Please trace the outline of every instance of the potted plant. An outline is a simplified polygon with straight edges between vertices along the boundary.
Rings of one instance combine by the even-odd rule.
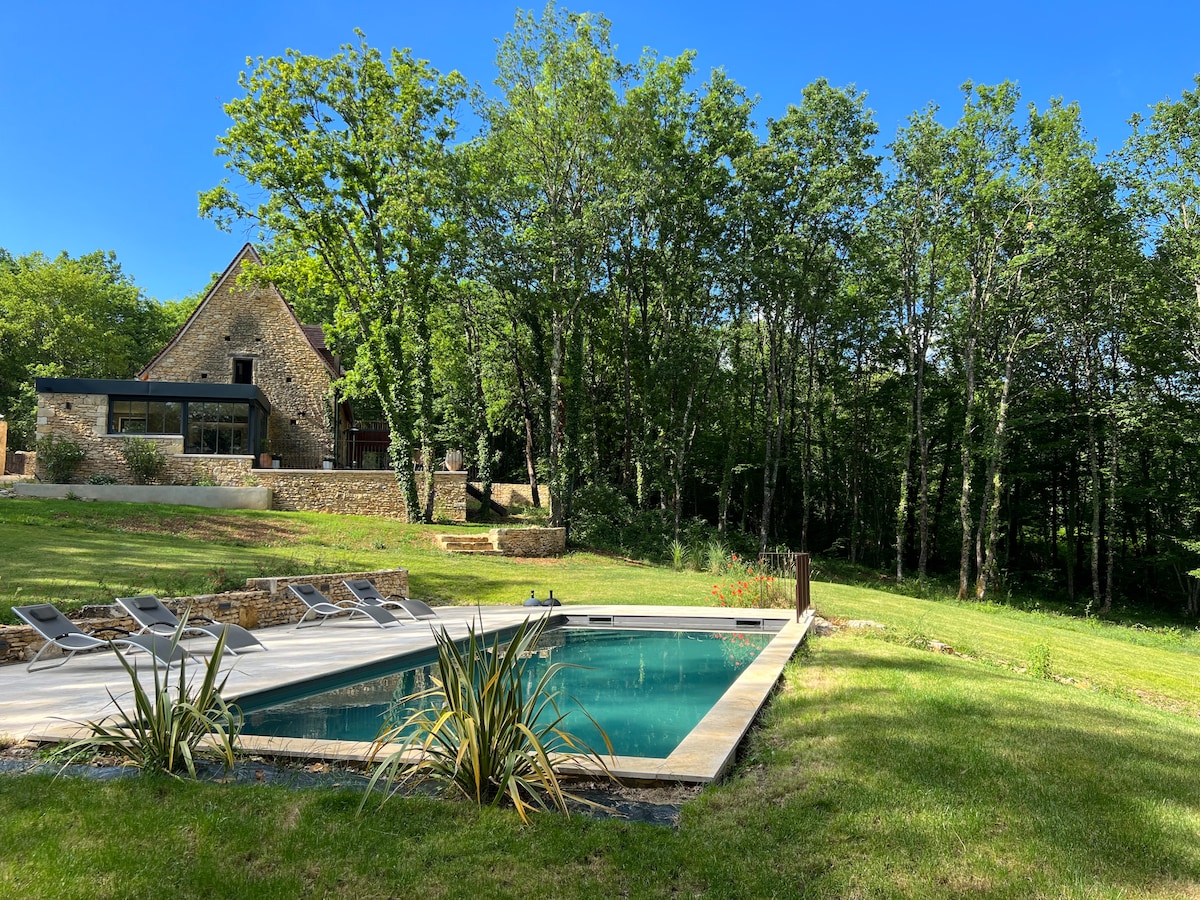
[[[446,452],[445,463],[446,469],[451,472],[457,472],[462,471],[464,460],[462,450],[450,450]]]
[[[322,464],[323,469],[328,470],[333,470],[335,462],[335,457],[330,454],[323,455]]]
[[[264,438],[260,443],[259,464],[260,468],[271,468],[273,464],[272,460],[273,458],[269,448],[268,441]]]

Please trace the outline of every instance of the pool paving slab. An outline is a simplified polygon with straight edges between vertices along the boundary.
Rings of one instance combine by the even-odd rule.
[[[812,623],[811,609],[797,621],[793,611],[683,607],[571,605],[544,611],[551,615],[620,619],[634,617],[655,624],[680,620],[683,628],[705,630],[706,620],[729,620],[730,615],[782,623],[782,628],[696,727],[667,758],[604,757],[611,772],[629,782],[705,783],[719,779],[736,757],[736,750]],[[439,619],[381,628],[372,621],[335,619],[310,627],[281,626],[254,631],[268,649],[229,657],[226,696],[231,699],[434,648],[434,627],[444,626],[453,638],[465,637],[471,624],[486,633],[517,626],[531,614],[529,607],[438,607]],[[126,708],[132,703],[128,676],[111,651],[80,654],[61,667],[28,673],[24,664],[0,665],[0,736],[18,740],[59,741],[81,733],[81,724],[113,714],[113,698]],[[238,743],[241,751],[258,755],[333,761],[364,761],[372,755],[371,743],[242,735]],[[186,640],[182,645],[201,656],[212,647],[212,640]],[[153,683],[147,657],[142,656],[138,674],[143,683]],[[188,667],[190,677],[198,677],[203,667],[195,662]],[[563,770],[585,775],[587,768],[566,766]]]

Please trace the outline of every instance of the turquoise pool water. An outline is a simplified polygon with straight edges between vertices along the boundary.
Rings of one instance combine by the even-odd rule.
[[[550,662],[565,662],[584,667],[563,669],[555,678],[554,687],[562,692],[559,708],[569,713],[564,726],[603,752],[603,741],[574,701],[583,706],[607,732],[617,755],[663,758],[669,755],[774,636],[768,633],[746,633],[570,628],[559,628],[545,632],[540,651],[527,668],[527,677],[534,681]],[[252,700],[244,705],[247,734],[318,739],[373,741],[394,702],[429,685],[430,666],[396,672],[356,684],[309,693],[263,709],[255,709]]]

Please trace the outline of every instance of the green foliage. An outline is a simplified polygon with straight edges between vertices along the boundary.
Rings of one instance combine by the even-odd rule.
[[[117,648],[116,653],[129,677],[133,706],[122,705],[123,699],[108,691],[117,713],[107,719],[85,723],[90,734],[57,750],[56,757],[68,762],[86,753],[99,752],[117,755],[144,771],[165,773],[178,777],[183,771],[195,779],[197,762],[210,759],[220,762],[227,769],[234,764],[236,743],[242,722],[240,710],[222,697],[229,673],[219,678],[219,669],[224,656],[225,636],[223,632],[207,659],[199,683],[189,675],[187,657],[172,675],[171,667],[153,662],[153,684],[148,689],[139,678],[137,665]],[[173,647],[178,643],[188,617],[186,611],[171,641]]]
[[[465,648],[460,649],[443,628],[435,633],[438,655],[433,687],[403,699],[404,704],[416,702],[423,706],[386,729],[375,742],[375,754],[391,742],[403,745],[383,760],[372,776],[371,787],[381,783],[389,793],[400,783],[429,780],[481,806],[509,802],[526,823],[530,812],[552,808],[568,813],[567,800],[585,801],[568,791],[554,769],[557,762],[591,762],[599,775],[609,773],[600,755],[562,727],[563,714],[557,707],[558,694],[549,683],[564,664],[552,663],[532,686],[528,686],[525,672],[548,620],[542,617],[535,624],[526,619],[505,646],[498,634],[490,647],[471,626]],[[610,757],[613,747],[600,729]]]
[[[86,483],[90,485],[114,485],[119,483],[117,477],[108,473],[94,473],[86,479]]]
[[[688,555],[688,551],[686,545],[676,537],[668,544],[668,552],[670,559],[671,566],[675,572],[683,571]]]
[[[1027,670],[1028,674],[1037,678],[1048,679],[1053,676],[1050,649],[1046,643],[1037,643],[1030,649]]]
[[[72,258],[64,252],[52,260],[37,252],[11,260],[9,265],[0,265],[0,411],[10,422],[10,449],[28,449],[33,447],[36,404],[33,382],[35,376],[89,378],[128,378],[147,362],[171,334],[171,325],[159,304],[147,298],[122,271],[114,253],[99,251]]]
[[[86,451],[80,444],[66,437],[50,434],[38,440],[37,445],[38,456],[45,469],[47,478],[51,483],[62,484],[69,483],[86,456]]]
[[[709,540],[705,548],[705,562],[707,570],[713,574],[720,574],[723,569],[726,565],[728,560],[728,552],[723,542],[715,538]]]
[[[129,437],[121,441],[121,452],[135,484],[142,485],[156,482],[165,468],[167,460],[157,442],[142,437]]]
[[[414,448],[432,460],[434,433],[430,311],[444,267],[450,225],[445,210],[450,189],[446,146],[456,130],[454,111],[466,87],[457,71],[443,75],[407,50],[394,50],[385,57],[358,32],[359,45],[345,45],[329,59],[288,51],[283,57],[259,58],[252,71],[242,73],[238,82],[246,94],[224,105],[233,123],[217,144],[228,168],[253,187],[253,200],[243,200],[224,182],[201,196],[201,213],[228,230],[236,219],[251,222],[274,235],[265,276],[278,283],[311,285],[320,299],[309,307],[332,311],[331,331],[353,374],[348,380],[352,392],[369,391],[377,400],[389,430],[392,465],[411,517],[426,521],[410,460]]]

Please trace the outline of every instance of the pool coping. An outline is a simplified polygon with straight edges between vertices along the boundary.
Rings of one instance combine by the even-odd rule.
[[[736,627],[737,622],[783,623],[770,642],[667,758],[603,757],[610,771],[625,782],[706,783],[720,779],[731,765],[744,738],[812,623],[811,609],[798,619],[791,610],[595,605],[572,605],[548,611],[553,618],[610,619],[612,627]],[[370,664],[403,654],[421,652],[433,644],[433,629],[421,622],[403,629],[339,624],[297,631],[291,626],[256,631],[271,651],[238,655],[230,672],[229,696],[234,699]],[[0,703],[0,733],[35,741],[62,741],[80,733],[79,723],[103,717],[112,706],[109,689],[120,699],[129,693],[127,676],[116,661],[97,653],[48,672],[26,673],[24,665],[0,667],[0,696],[9,697],[37,688],[32,704],[22,697],[23,714],[13,715],[10,702]],[[243,753],[331,762],[362,762],[372,758],[372,743],[243,735],[238,740]],[[441,607],[439,620],[453,636],[464,636],[470,624],[488,633],[515,626],[531,612],[523,607]],[[562,760],[564,775],[595,775],[595,767]],[[313,647],[326,652],[314,663]],[[379,752],[386,754],[400,748],[390,745]],[[188,643],[195,650],[205,645]]]

